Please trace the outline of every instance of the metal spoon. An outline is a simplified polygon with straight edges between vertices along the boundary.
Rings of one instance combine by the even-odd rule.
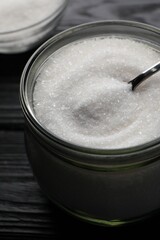
[[[131,83],[132,85],[132,91],[134,91],[137,86],[143,82],[143,81],[147,79],[154,74],[160,70],[160,62],[157,63],[145,71],[143,72],[135,78],[127,83]]]

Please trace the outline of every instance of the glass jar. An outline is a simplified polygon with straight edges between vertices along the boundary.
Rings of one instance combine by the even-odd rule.
[[[63,32],[52,38],[44,44],[36,51],[27,64],[22,75],[20,87],[20,99],[25,118],[26,126],[26,134],[25,134],[27,153],[35,175],[42,189],[51,200],[53,202],[68,212],[79,218],[89,222],[107,226],[117,226],[122,224],[129,223],[143,219],[151,215],[160,209],[160,138],[148,143],[131,148],[107,150],[103,149],[92,149],[79,146],[66,142],[56,137],[43,127],[36,117],[34,110],[32,97],[36,79],[41,67],[47,58],[57,50],[67,44],[77,40],[93,36],[106,35],[115,35],[133,38],[148,42],[160,50],[160,30],[151,26],[140,23],[128,21],[104,21],[80,25]]]

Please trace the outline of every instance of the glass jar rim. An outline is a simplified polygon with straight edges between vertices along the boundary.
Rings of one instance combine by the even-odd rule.
[[[42,45],[37,50],[31,57],[26,65],[22,74],[20,85],[20,99],[22,108],[25,116],[30,123],[40,134],[44,136],[52,142],[52,141],[65,147],[72,149],[76,151],[95,155],[108,156],[126,156],[130,155],[137,156],[137,154],[145,154],[151,151],[151,152],[156,151],[157,148],[160,147],[160,137],[154,140],[140,145],[127,148],[113,149],[94,148],[90,148],[66,142],[66,141],[59,138],[42,126],[36,117],[32,110],[30,105],[31,103],[28,98],[26,88],[26,82],[29,81],[28,74],[29,74],[33,64],[34,64],[39,56],[47,49],[52,45],[58,43],[56,42],[60,40],[67,36],[75,33],[84,29],[89,29],[93,27],[108,25],[118,25],[138,28],[139,29],[144,29],[151,32],[158,34],[160,37],[160,29],[150,25],[138,22],[133,21],[119,20],[110,21],[99,21],[82,24],[75,27],[70,28],[58,34],[50,39]],[[152,159],[150,157],[149,161]]]

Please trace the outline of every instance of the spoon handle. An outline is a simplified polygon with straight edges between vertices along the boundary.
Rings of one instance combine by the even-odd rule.
[[[160,62],[157,63],[145,71],[143,72],[135,78],[128,83],[131,83],[132,85],[132,91],[141,83],[145,80],[147,79],[154,74],[160,70]]]

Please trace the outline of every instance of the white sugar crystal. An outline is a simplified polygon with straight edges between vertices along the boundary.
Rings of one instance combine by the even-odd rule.
[[[65,0],[5,0],[1,0],[0,3],[0,33],[13,31],[28,27],[40,22],[41,21],[48,17],[52,14],[54,14],[64,1]]]
[[[160,137],[160,73],[156,74],[142,84],[133,93],[131,90],[131,85],[127,83],[139,74],[160,60],[160,53],[150,45],[146,43],[127,38],[107,37],[97,37],[95,38],[90,38],[69,44],[50,56],[41,69],[41,73],[37,79],[33,96],[35,113],[37,118],[43,126],[55,135],[60,138],[71,143],[87,147],[109,149],[130,147],[145,143],[154,139]]]

